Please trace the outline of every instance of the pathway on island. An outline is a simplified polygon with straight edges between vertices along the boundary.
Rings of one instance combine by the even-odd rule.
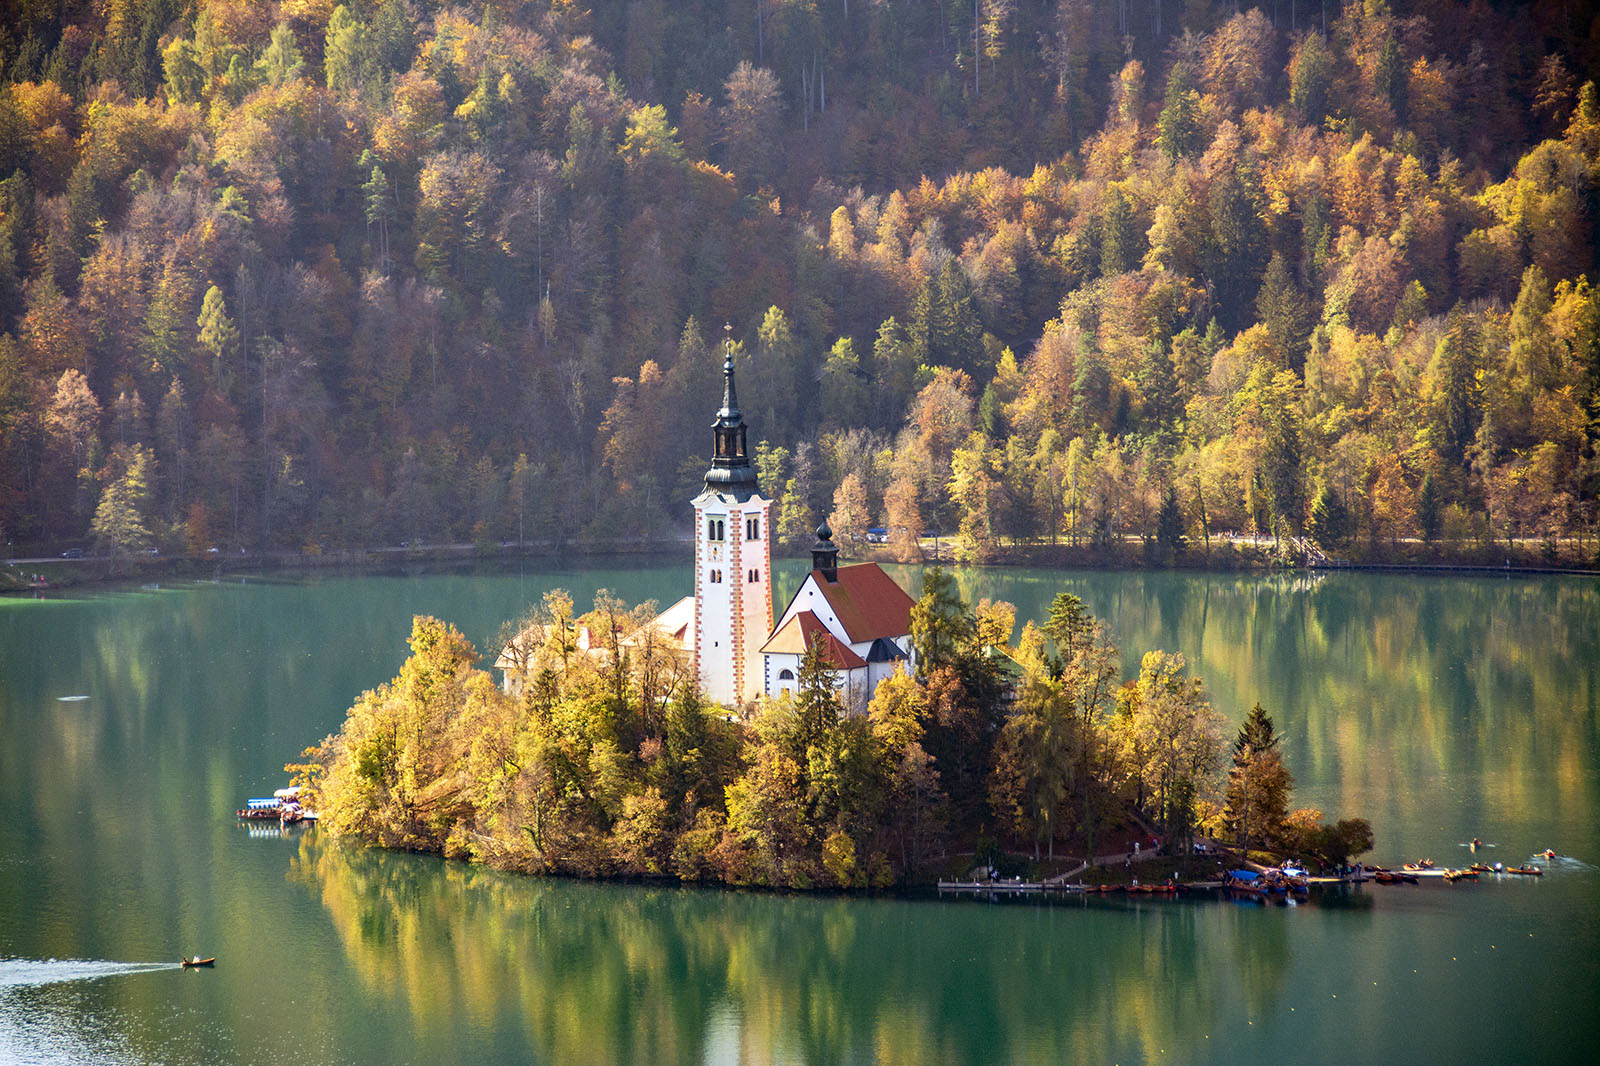
[[[1062,885],[1081,875],[1093,866],[1111,866],[1119,862],[1127,864],[1147,862],[1163,856],[1156,848],[1142,848],[1138,850],[1121,850],[1096,856],[1090,861],[1085,861],[1066,871],[1041,882],[1047,886],[1057,886]],[[1215,849],[1219,846],[1213,842],[1207,842],[1209,848]]]

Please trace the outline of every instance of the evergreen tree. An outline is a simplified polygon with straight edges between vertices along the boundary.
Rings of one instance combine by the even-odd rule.
[[[372,163],[368,180],[361,186],[369,235],[375,232],[376,240],[375,245],[380,273],[387,273],[390,265],[389,247],[389,227],[396,215],[395,200],[388,178],[381,167]],[[369,159],[369,154],[363,153],[363,160]]]
[[[408,14],[406,0],[382,0],[372,20],[370,36],[374,58],[390,74],[401,74],[410,68],[416,46],[412,23]]]
[[[1290,101],[1299,112],[1304,123],[1313,126],[1320,126],[1326,114],[1326,103],[1333,76],[1333,61],[1321,33],[1306,34],[1295,59],[1291,81]]]
[[[1349,512],[1341,496],[1324,484],[1313,502],[1310,519],[1309,532],[1313,540],[1325,551],[1335,550],[1347,541],[1351,533]]]
[[[937,565],[924,572],[921,594],[911,613],[911,638],[916,649],[919,672],[925,672],[953,662],[972,633],[974,624],[961,599],[953,576]]]
[[[916,392],[917,354],[898,321],[892,316],[883,320],[879,326],[873,348],[870,377],[873,383],[871,395],[874,408],[873,428],[884,429],[898,427]]]
[[[1276,733],[1272,720],[1257,702],[1236,736],[1226,792],[1226,816],[1241,849],[1248,849],[1252,843],[1270,842],[1280,831],[1287,813],[1294,780],[1283,763],[1278,747],[1281,737]]]
[[[1389,33],[1383,42],[1374,68],[1373,83],[1374,92],[1380,99],[1389,105],[1398,121],[1405,121],[1408,90],[1408,72],[1395,34]]]
[[[1256,303],[1256,309],[1260,320],[1266,327],[1275,347],[1281,354],[1285,365],[1298,373],[1303,371],[1309,344],[1309,334],[1314,319],[1309,302],[1295,284],[1287,262],[1281,254],[1274,252],[1265,271]]]
[[[1137,382],[1142,398],[1143,431],[1152,436],[1171,435],[1180,428],[1177,424],[1184,411],[1184,397],[1169,346],[1157,338],[1149,343],[1138,370]]]
[[[795,703],[798,731],[798,754],[802,759],[812,749],[822,745],[837,726],[842,707],[835,685],[835,669],[828,659],[825,641],[818,639],[807,648],[796,676],[796,698]]]
[[[1282,738],[1277,732],[1273,721],[1258,701],[1253,706],[1242,724],[1234,742],[1233,755],[1236,761],[1243,757],[1248,751],[1262,752],[1270,750],[1276,750]]]
[[[372,74],[373,62],[373,48],[364,22],[346,6],[340,5],[334,9],[327,26],[324,54],[324,69],[328,88],[338,92],[358,90],[364,87]]]
[[[293,32],[286,23],[281,22],[273,29],[267,49],[263,51],[258,64],[267,85],[280,86],[301,77],[305,65],[295,41]],[[342,6],[338,11],[346,10]]]
[[[824,425],[844,429],[862,426],[867,422],[870,402],[869,385],[850,338],[839,338],[830,351],[821,371],[820,396]]]
[[[1182,553],[1187,547],[1186,523],[1175,488],[1169,486],[1163,495],[1157,517],[1157,542],[1169,556],[1173,553]]]
[[[1476,438],[1482,417],[1482,386],[1475,358],[1475,339],[1469,326],[1458,320],[1438,343],[1428,372],[1434,386],[1430,429],[1434,437],[1434,447],[1449,461],[1460,464]]]
[[[1131,204],[1121,188],[1113,186],[1107,195],[1101,222],[1100,271],[1103,276],[1112,276],[1136,268],[1142,257],[1137,241],[1137,234]]]
[[[1174,162],[1197,151],[1201,147],[1200,102],[1199,94],[1194,88],[1187,63],[1174,63],[1168,77],[1164,106],[1158,117],[1156,144],[1168,161]]]
[[[1093,638],[1094,620],[1080,598],[1073,594],[1064,592],[1056,594],[1051,603],[1048,617],[1041,629],[1055,644],[1062,661],[1068,662],[1074,659],[1083,651],[1087,649]]]
[[[1417,521],[1425,543],[1432,544],[1437,538],[1440,531],[1442,516],[1442,503],[1433,473],[1429,471],[1424,476],[1420,487],[1417,506]]]
[[[982,324],[977,311],[971,284],[964,271],[952,256],[935,276],[928,279],[919,291],[910,310],[908,333],[917,361],[922,365],[948,367],[976,375],[983,358]]]
[[[1217,294],[1217,316],[1234,330],[1242,330],[1250,324],[1249,294],[1257,292],[1265,241],[1258,203],[1259,195],[1256,172],[1250,167],[1241,165],[1229,169],[1212,184],[1207,201],[1210,225],[1205,254],[1206,268]]]

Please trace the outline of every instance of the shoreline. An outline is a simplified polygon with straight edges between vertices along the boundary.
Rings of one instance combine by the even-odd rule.
[[[630,556],[668,560],[689,552],[685,542],[675,539],[617,539],[601,541],[484,546],[461,544],[303,552],[248,552],[198,555],[66,558],[54,556],[18,557],[0,567],[0,595],[25,595],[61,589],[166,577],[205,579],[247,574],[338,572],[359,573],[410,572],[533,561],[549,562]],[[850,559],[887,564],[1197,572],[1307,574],[1353,572],[1475,576],[1491,575],[1600,577],[1600,565],[1580,558],[1553,561],[1523,545],[1512,554],[1475,549],[1415,556],[1401,550],[1394,556],[1366,559],[1292,559],[1276,554],[1270,542],[1227,542],[1208,551],[1192,548],[1165,561],[1137,542],[1109,548],[1055,544],[1019,545],[984,560],[957,560],[948,537],[926,539],[920,558],[901,562],[888,547],[855,545]],[[780,559],[804,559],[802,552],[774,556]]]

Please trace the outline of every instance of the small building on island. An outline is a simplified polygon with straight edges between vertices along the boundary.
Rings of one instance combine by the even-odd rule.
[[[764,661],[764,690],[770,695],[796,691],[800,663],[809,649],[820,644],[826,661],[832,667],[843,705],[851,712],[864,713],[879,682],[892,675],[897,667],[914,674],[915,658],[910,636],[911,597],[875,562],[840,567],[827,523],[817,529],[818,542],[812,547],[813,569],[802,582],[761,651]]]

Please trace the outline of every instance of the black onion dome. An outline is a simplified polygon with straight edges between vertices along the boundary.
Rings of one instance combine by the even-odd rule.
[[[747,429],[737,403],[731,346],[725,357],[724,368],[725,384],[722,405],[712,426],[714,434],[714,446],[711,464],[705,475],[705,488],[732,496],[740,502],[758,494],[759,488],[756,471],[750,460],[746,443]]]

